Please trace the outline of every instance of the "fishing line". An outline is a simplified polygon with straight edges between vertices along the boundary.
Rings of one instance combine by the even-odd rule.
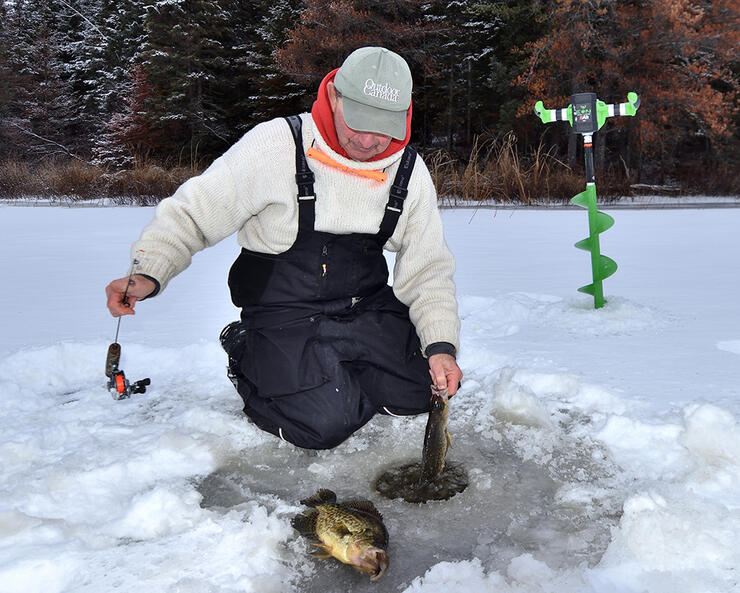
[[[138,260],[134,259],[131,264],[129,270],[127,283],[123,295],[122,302],[125,306],[129,306],[128,302],[127,297],[129,286],[133,284],[133,274],[134,266],[138,264]],[[122,316],[119,316],[117,322],[116,331],[114,341],[114,343],[118,343],[118,339]]]
[[[112,396],[115,400],[119,400],[129,398],[132,393],[145,393],[147,387],[151,382],[149,378],[142,379],[131,384],[126,378],[123,370],[119,368],[121,353],[121,346],[118,342],[118,339],[122,316],[118,317],[114,342],[109,345],[106,360],[105,375],[109,378],[107,386]],[[129,270],[128,278],[121,302],[126,306],[130,306],[127,297],[129,287],[135,284],[133,278],[135,267],[139,264],[139,260],[134,257]]]

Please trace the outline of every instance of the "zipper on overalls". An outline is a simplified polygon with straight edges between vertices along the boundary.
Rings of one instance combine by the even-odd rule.
[[[328,258],[328,248],[326,244],[322,245],[321,262],[321,275],[322,283],[325,284],[328,270],[327,266]]]

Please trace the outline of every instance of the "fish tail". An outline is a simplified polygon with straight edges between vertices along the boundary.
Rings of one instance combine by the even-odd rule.
[[[311,509],[302,514],[297,515],[291,519],[291,524],[295,530],[305,536],[315,536],[315,532],[316,522],[319,514],[318,511]]]

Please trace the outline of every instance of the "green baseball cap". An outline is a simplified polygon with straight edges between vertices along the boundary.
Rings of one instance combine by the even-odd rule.
[[[402,141],[406,135],[406,115],[411,103],[412,79],[410,70],[404,59],[396,53],[381,47],[363,47],[352,52],[346,59],[335,75],[334,84],[342,96],[342,103],[344,118],[348,126],[354,130],[388,135]]]

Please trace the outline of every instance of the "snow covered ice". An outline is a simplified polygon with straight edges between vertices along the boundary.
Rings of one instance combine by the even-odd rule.
[[[225,375],[225,356],[217,342],[220,329],[238,316],[227,295],[226,274],[239,249],[232,238],[202,253],[162,296],[140,304],[121,324],[122,366],[130,380],[152,377],[148,393],[115,402],[105,389],[104,362],[116,328],[104,305],[104,285],[128,270],[128,248],[152,214],[151,208],[57,208],[0,206],[0,232],[6,243],[0,267],[4,290],[0,294],[0,592],[5,593],[167,593],[363,591],[501,593],[728,593],[740,590],[740,274],[738,269],[740,210],[619,210],[614,227],[600,237],[603,251],[621,266],[604,284],[608,304],[598,311],[576,288],[590,281],[589,255],[572,247],[588,230],[583,210],[444,210],[446,238],[456,257],[458,292],[463,329],[459,361],[465,375],[462,390],[451,401],[449,458],[466,466],[471,485],[451,500],[418,505],[383,498],[373,490],[373,479],[387,467],[419,457],[426,418],[378,417],[340,447],[318,453],[302,451],[256,429],[241,416],[240,400]],[[389,571],[378,584],[336,562],[310,558],[308,545],[290,528],[290,518],[302,508],[298,501],[323,486],[340,496],[370,498],[383,514],[390,533]]]

